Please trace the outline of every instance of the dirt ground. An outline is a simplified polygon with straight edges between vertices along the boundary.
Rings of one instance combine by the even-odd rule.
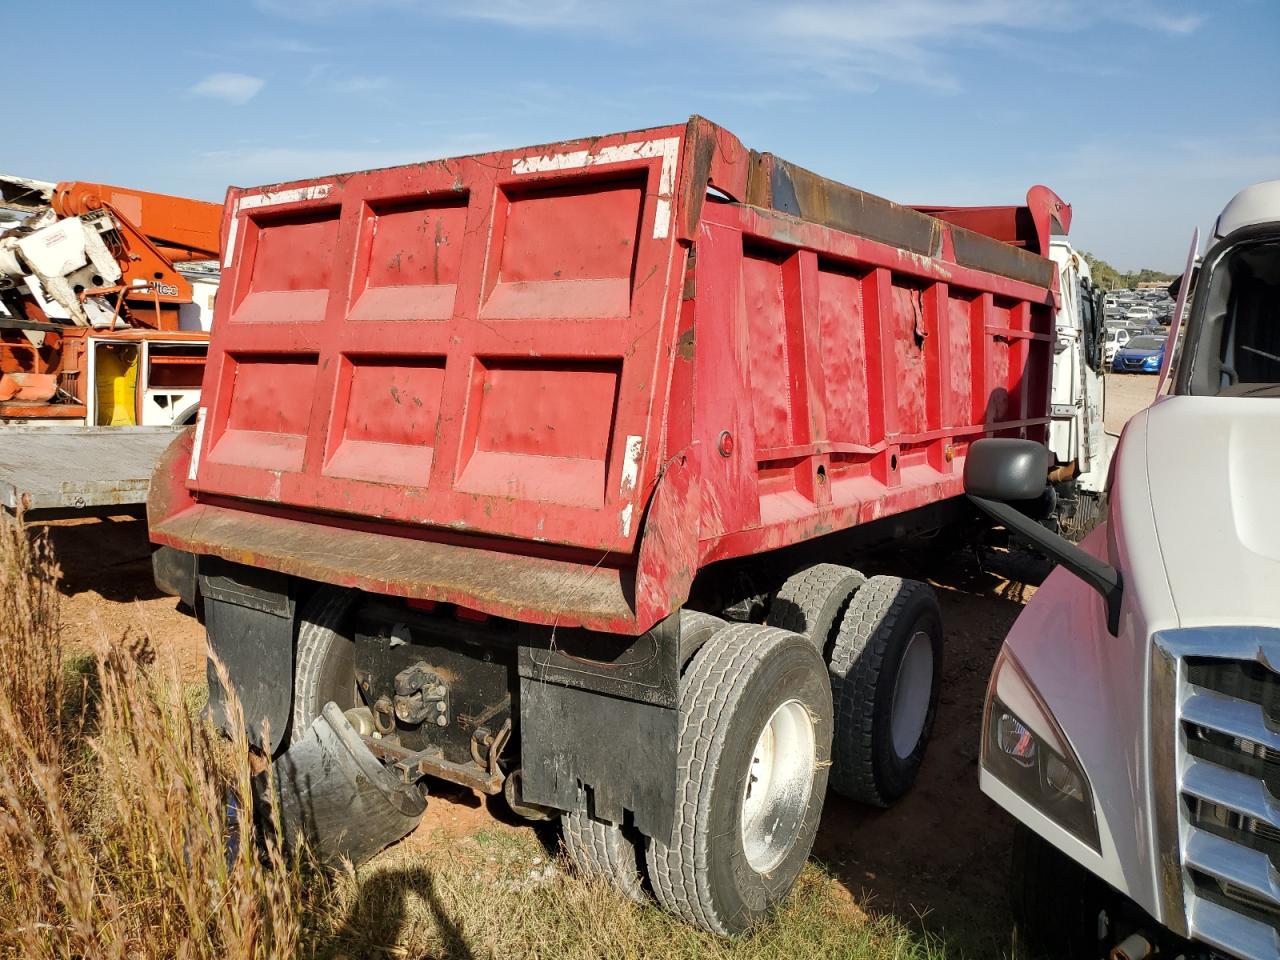
[[[1109,374],[1106,379],[1105,410],[1105,425],[1109,432],[1119,434],[1125,424],[1133,415],[1150,404],[1154,396],[1157,378],[1153,375],[1135,374]]]
[[[990,669],[1003,637],[1035,588],[1023,585],[1019,569],[1001,568],[991,555],[966,548],[947,561],[930,579],[938,587],[947,634],[944,689],[933,740],[917,787],[892,810],[872,810],[830,795],[814,855],[843,884],[858,907],[869,914],[890,913],[941,938],[951,955],[995,955],[1009,948],[1006,884],[1011,821],[977,790],[977,762],[981,704]],[[149,632],[162,661],[172,663],[186,682],[204,681],[204,630],[179,602],[158,592],[153,585],[145,521],[132,515],[51,523],[46,526],[62,571],[62,616],[68,639],[74,643],[100,635],[113,640],[135,630]],[[487,804],[469,792],[439,784],[420,829],[406,844],[433,844],[496,824]],[[1108,376],[1107,428],[1117,435],[1129,417],[1150,402],[1156,378],[1137,375]]]

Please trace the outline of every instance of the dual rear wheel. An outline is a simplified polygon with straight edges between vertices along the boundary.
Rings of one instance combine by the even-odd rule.
[[[672,837],[647,839],[621,826],[594,820],[584,808],[563,816],[565,845],[577,867],[604,879],[634,901],[645,901],[649,890],[668,911],[710,932],[733,935],[746,930],[789,892],[812,848],[827,784],[851,799],[884,807],[909,790],[920,767],[936,710],[942,655],[941,620],[935,595],[925,583],[889,577],[865,578],[848,568],[824,564],[801,571],[783,585],[765,624],[722,624],[690,658],[680,688],[677,806]]]

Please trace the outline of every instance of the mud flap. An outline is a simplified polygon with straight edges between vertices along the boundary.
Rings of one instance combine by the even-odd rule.
[[[202,597],[208,640],[213,657],[220,661],[243,712],[244,722],[250,743],[273,755],[285,740],[291,714],[296,604],[290,579],[276,572],[233,564],[211,556],[198,558],[198,591]],[[227,716],[227,697],[217,670],[211,658],[207,668],[210,719],[225,731],[234,729]]]
[[[323,864],[334,865],[345,859],[358,866],[386,846],[408,834],[420,821],[427,803],[421,787],[404,784],[371,753],[337,705],[330,702],[305,734],[274,762],[273,767],[284,846],[291,852],[305,844]],[[254,784],[260,800],[268,785],[264,774]],[[259,802],[259,816],[265,815],[266,805]]]

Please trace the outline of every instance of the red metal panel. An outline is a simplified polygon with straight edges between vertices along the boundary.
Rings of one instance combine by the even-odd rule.
[[[757,441],[749,372],[754,347],[742,318],[746,311],[743,284],[741,232],[730,225],[707,220],[700,227],[695,275],[697,296],[683,306],[691,316],[695,364],[692,442],[698,445],[702,463],[701,528],[705,537],[757,526],[759,522],[759,500],[756,494],[756,465],[752,456],[741,451],[754,451]]]
[[[192,488],[200,493],[630,553],[657,466],[657,418],[661,415],[683,251],[675,245],[671,218],[684,126],[380,171],[264,190],[231,192],[227,258],[233,295],[221,301],[213,342],[207,423]],[[288,423],[274,424],[259,411],[276,407]],[[274,380],[275,369],[301,372]]]
[[[741,526],[724,524],[725,508],[701,526],[703,562],[761,551],[961,493],[959,467],[969,441],[986,433],[1035,434],[1048,419],[1046,366],[1051,360],[1035,351],[1051,346],[1039,325],[1054,301],[1053,291],[916,255],[863,238],[744,206],[718,206],[704,210],[704,220],[716,226],[713,258],[699,258],[699,296],[740,276],[744,289],[742,325],[749,331],[752,352],[746,398],[756,419],[755,443],[739,443],[734,454],[755,470],[758,522],[740,507]],[[741,477],[728,489],[726,469],[712,462],[712,437],[695,432],[706,466],[703,495],[720,503],[753,494]],[[699,356],[699,385],[723,358]],[[725,270],[734,235],[742,263],[739,271]],[[699,313],[698,345],[716,334],[704,327]],[[812,416],[804,404],[822,406],[821,417]]]
[[[816,339],[819,347],[823,376],[826,422],[831,441],[866,445],[870,443],[870,428],[868,420],[868,349],[863,300],[863,281],[856,272],[825,262],[819,274],[818,333]]]

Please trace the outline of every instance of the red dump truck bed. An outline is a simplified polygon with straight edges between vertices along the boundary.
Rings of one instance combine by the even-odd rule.
[[[1042,438],[1047,421],[1056,272],[1045,258],[1050,220],[1070,212],[1045,188],[1032,189],[1027,207],[918,210],[890,203],[743,147],[731,134],[696,116],[686,124],[228,193],[223,226],[223,276],[198,425],[163,461],[151,491],[152,538],[168,546],[379,593],[450,602],[504,617],[638,634],[683,603],[696,571],[715,560],[773,549],[960,494],[966,444],[985,433]]]

